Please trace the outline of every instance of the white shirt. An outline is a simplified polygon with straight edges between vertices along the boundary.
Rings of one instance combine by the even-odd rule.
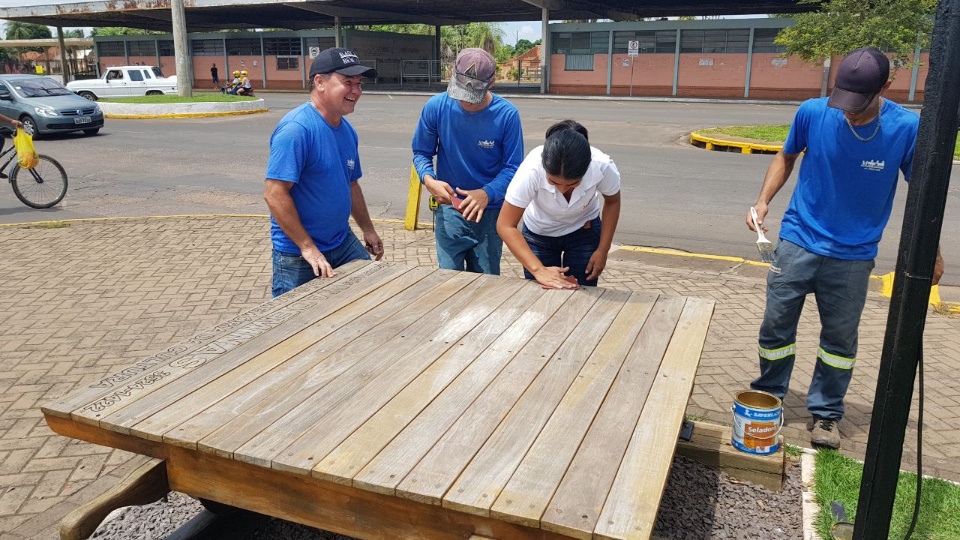
[[[545,236],[556,237],[563,236],[579,229],[587,222],[599,216],[601,208],[601,195],[612,196],[620,191],[621,180],[619,171],[611,158],[591,145],[591,163],[582,180],[572,192],[569,201],[549,182],[542,164],[542,145],[530,152],[519,167],[507,189],[505,201],[517,207],[524,208],[523,223],[531,232]]]

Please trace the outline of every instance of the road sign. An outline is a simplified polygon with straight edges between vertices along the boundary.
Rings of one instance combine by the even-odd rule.
[[[320,48],[311,46],[310,48],[309,46],[309,57],[312,59],[316,58],[319,54],[320,52]]]
[[[635,40],[630,40],[632,41],[628,41],[628,56],[637,56],[639,53],[639,41]]]

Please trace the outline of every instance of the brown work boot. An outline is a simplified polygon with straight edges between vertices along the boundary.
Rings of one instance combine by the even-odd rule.
[[[813,416],[813,427],[811,435],[811,443],[816,447],[835,449],[840,449],[841,439],[838,428],[838,420],[821,418]]]

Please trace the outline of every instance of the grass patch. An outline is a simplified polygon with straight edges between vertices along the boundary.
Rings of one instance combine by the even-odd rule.
[[[781,143],[785,141],[787,135],[789,130],[789,125],[757,125],[753,126],[728,126],[698,130],[698,133],[706,135],[728,135],[765,142]]]
[[[834,521],[829,505],[830,501],[837,501],[844,504],[849,522],[854,520],[863,470],[862,464],[835,451],[821,451],[816,455],[816,469],[814,478],[817,502],[819,509],[816,525],[817,532],[823,538],[830,538],[829,530]],[[917,525],[911,538],[915,540],[943,540],[960,538],[960,486],[938,479],[924,479],[920,509]],[[893,539],[903,539],[912,517],[916,492],[916,474],[901,471],[897,486],[889,537]]]
[[[207,102],[226,102],[249,101],[257,99],[253,97],[228,95],[217,93],[200,93],[188,98],[175,95],[163,95],[139,96],[120,98],[106,98],[98,100],[105,102],[147,104],[171,104],[184,103]]]
[[[803,452],[800,447],[788,444],[784,444],[784,451],[786,455],[795,458],[801,456]]]
[[[727,135],[764,142],[777,143],[783,143],[786,139],[789,129],[789,125],[756,125],[754,126],[727,126],[697,130],[698,133],[705,135],[720,136]],[[958,138],[953,155],[955,160],[960,160],[960,138]]]

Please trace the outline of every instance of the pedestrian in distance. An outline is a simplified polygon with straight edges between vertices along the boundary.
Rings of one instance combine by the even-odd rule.
[[[822,327],[814,371],[807,397],[807,407],[813,418],[811,441],[815,447],[840,448],[841,438],[837,425],[845,413],[844,400],[857,359],[858,328],[881,235],[891,213],[899,173],[910,180],[919,122],[918,115],[882,97],[890,85],[888,58],[876,48],[864,47],[849,53],[838,66],[835,87],[829,98],[809,99],[799,106],[783,149],[772,159],[755,206],[761,230],[772,200],[786,183],[800,154],[804,152],[795,189],[781,221],[778,244],[767,277],[766,308],[758,336],[760,376],[751,383],[751,389],[769,392],[783,399],[787,393],[796,354],[796,331],[806,295],[814,293]],[[939,248],[932,283],[937,284],[945,269]],[[749,212],[746,218],[747,227],[755,231]]]
[[[359,181],[362,175],[357,132],[344,116],[353,112],[362,94],[362,78],[376,76],[375,69],[362,65],[351,49],[331,48],[323,51],[313,60],[309,73],[311,88],[309,100],[286,114],[277,125],[270,139],[270,153],[266,174],[264,197],[271,214],[271,230],[273,267],[272,294],[276,297],[317,277],[335,277],[337,267],[355,260],[382,259],[384,252],[382,242],[371,221]],[[364,247],[350,228],[351,215],[363,233]]]
[[[212,63],[212,67],[210,69],[211,76],[214,88],[220,89],[220,81],[218,73],[219,73],[216,63]]]
[[[620,213],[620,174],[611,157],[589,145],[587,129],[576,121],[564,120],[553,125],[547,130],[545,144],[532,150],[523,161],[508,187],[496,229],[511,252],[523,266],[526,279],[534,279],[546,288],[576,288],[580,285],[595,286],[606,265]],[[522,219],[522,229],[517,229]]]
[[[496,225],[507,187],[523,159],[523,140],[519,112],[513,104],[489,91],[495,83],[497,64],[488,52],[477,48],[467,48],[458,53],[447,91],[429,98],[424,107],[412,142],[413,162],[420,180],[432,196],[431,207],[434,211],[435,241],[440,268],[499,275],[503,244],[496,232]]]

